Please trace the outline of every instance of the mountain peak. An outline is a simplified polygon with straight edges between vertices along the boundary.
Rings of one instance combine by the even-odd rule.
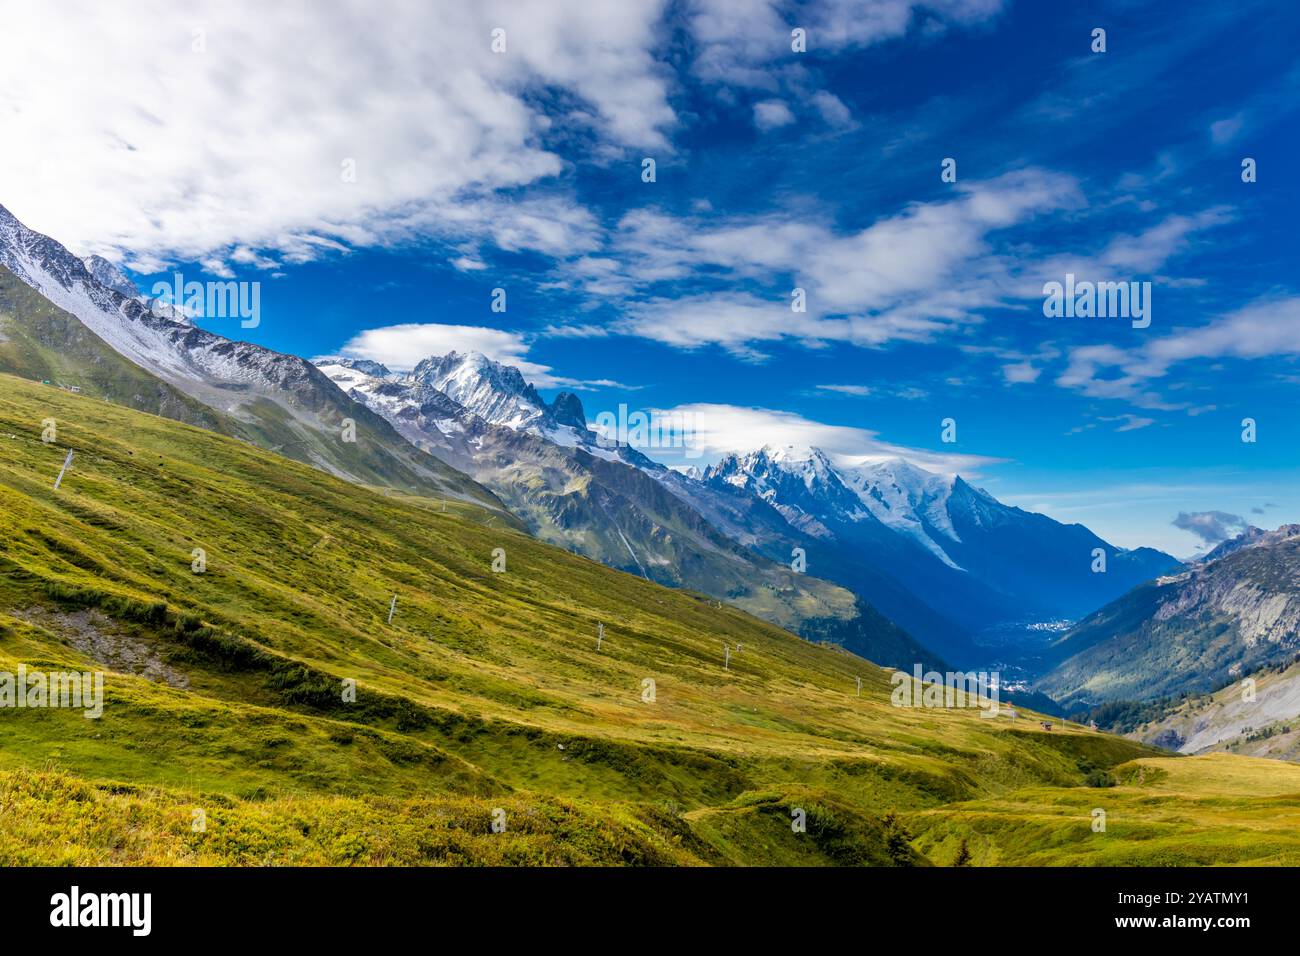
[[[111,289],[128,298],[135,298],[140,294],[138,289],[129,277],[123,272],[119,266],[98,255],[92,255],[82,260],[90,274],[99,284]]]
[[[562,425],[569,425],[583,432],[587,430],[587,423],[584,410],[581,401],[577,395],[568,391],[561,391],[555,398],[550,407],[550,413],[556,423]]]
[[[431,356],[417,364],[411,375],[414,382],[436,388],[487,422],[517,429],[524,428],[549,415],[546,404],[517,368],[498,362],[477,351],[462,353],[453,351],[441,356]],[[573,412],[569,402],[568,411]]]
[[[1207,563],[1245,549],[1263,545],[1271,545],[1300,535],[1300,524],[1285,524],[1272,531],[1252,526],[1233,538],[1227,539],[1205,554],[1200,560]]]
[[[313,360],[313,364],[318,367],[327,366],[339,366],[359,372],[365,375],[377,378],[388,379],[393,377],[391,370],[381,363],[367,359],[357,359],[341,357],[327,357]]]
[[[759,450],[773,461],[800,462],[822,462],[829,463],[828,457],[818,448],[811,446],[789,444],[779,445],[768,443]]]
[[[869,461],[854,467],[857,471],[868,473],[914,486],[921,485],[933,485],[938,481],[951,485],[956,476],[926,469],[900,456],[892,456],[885,458]]]

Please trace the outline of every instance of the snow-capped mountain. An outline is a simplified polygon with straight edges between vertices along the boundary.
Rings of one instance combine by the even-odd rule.
[[[429,357],[418,363],[411,375],[412,383],[437,389],[486,422],[519,430],[535,426],[548,417],[549,409],[533,387],[525,381],[518,369],[495,362],[478,352],[460,353],[454,351],[440,357]]]
[[[898,457],[879,462],[841,469],[840,474],[846,485],[879,521],[894,530],[913,539],[947,564],[958,567],[945,550],[945,543],[960,543],[960,538],[953,525],[948,508],[957,479],[955,475],[944,475],[926,471]]]
[[[532,436],[565,449],[581,448],[589,454],[609,460],[618,460],[622,454],[651,464],[632,449],[606,449],[587,426],[581,402],[573,393],[561,392],[551,404],[546,403],[516,368],[494,361],[477,352],[453,353],[426,358],[405,374],[394,373],[377,362],[345,358],[316,359],[318,369],[344,391],[385,418],[411,442],[470,474],[477,470],[485,441],[498,444],[515,434]]]
[[[989,626],[1016,616],[1047,615],[1075,618],[1143,582],[1179,566],[1174,558],[1150,549],[1127,550],[1111,546],[1081,525],[1069,525],[1006,505],[955,475],[938,475],[899,458],[852,466],[839,466],[818,449],[768,447],[746,455],[728,455],[706,473],[705,482],[746,488],[768,501],[795,526],[840,545],[841,554],[831,559],[837,568],[867,562],[943,614],[956,602],[965,602],[964,623]],[[923,635],[928,628],[909,619],[909,611],[899,610],[896,618]],[[1095,549],[1106,555],[1105,572],[1094,572]],[[873,600],[889,614],[889,600],[873,596]]]
[[[453,353],[426,359],[404,376],[350,359],[319,360],[321,371],[349,394],[389,420],[407,439],[486,484],[529,524],[534,533],[619,567],[669,583],[735,595],[752,587],[717,569],[702,570],[720,539],[785,566],[800,547],[810,563],[807,573],[833,581],[861,596],[949,660],[968,661],[980,654],[973,637],[986,628],[1017,619],[1082,615],[1136,583],[1177,564],[1165,554],[1136,555],[1113,548],[1084,529],[1007,507],[957,476],[936,474],[898,458],[852,466],[839,465],[819,449],[768,446],[749,453],[728,455],[701,473],[666,468],[628,447],[605,448],[589,428],[578,396],[564,392],[548,405],[518,370],[478,355]],[[1099,545],[1112,557],[1111,574],[1101,579],[1090,573],[1091,549]],[[700,537],[664,534],[673,526]]]
[[[171,386],[228,417],[239,436],[350,480],[472,500],[497,509],[501,506],[486,490],[405,442],[384,419],[344,395],[310,363],[298,357],[275,352],[250,343],[235,341],[197,327],[168,310],[151,308],[145,299],[102,284],[83,261],[56,241],[31,230],[0,205],[0,263],[52,305],[74,317],[114,351]],[[344,422],[355,422],[357,441],[343,441]]]
[[[821,449],[769,445],[750,453],[728,455],[705,473],[704,480],[722,482],[750,490],[777,508],[792,524],[822,535],[831,534],[825,524],[851,524],[874,520],[916,542],[946,564],[957,568],[940,541],[960,542],[946,510],[957,476],[934,474],[899,458],[853,467],[836,466]]]
[[[712,485],[725,484],[756,495],[780,512],[790,524],[802,531],[820,537],[829,537],[832,533],[821,520],[830,513],[846,521],[854,521],[870,516],[854,493],[847,488],[827,457],[819,449],[765,446],[751,453],[727,455],[704,472],[701,480]]]

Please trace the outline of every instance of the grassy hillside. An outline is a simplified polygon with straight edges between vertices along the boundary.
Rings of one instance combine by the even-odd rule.
[[[952,859],[964,837],[974,865],[1054,866],[1297,865],[1300,861],[1300,767],[1276,761],[1221,755],[1178,759],[1142,759],[1122,764],[1110,771],[1119,784],[1105,788],[1027,788],[999,798],[959,803],[912,815],[909,819],[917,847],[935,860]],[[1093,831],[1095,810],[1104,811],[1105,831]]]
[[[1044,733],[1032,715],[983,719],[974,711],[892,708],[888,673],[839,649],[815,645],[702,596],[670,590],[535,541],[475,506],[371,491],[214,433],[0,374],[0,671],[104,668],[106,704],[98,721],[68,709],[0,709],[0,802],[16,811],[0,842],[0,858],[10,862],[381,863],[948,863],[948,832],[971,806],[999,806],[1001,840],[1035,837],[1058,806],[1095,798],[1087,776],[1133,762],[1195,775],[1202,758],[1144,760],[1155,752],[1135,742],[1063,726]],[[1189,813],[1179,793],[1158,791],[1134,801],[1131,813],[1176,833],[1163,815]],[[1217,809],[1204,840],[1239,839],[1235,809]],[[75,458],[58,492],[52,484],[69,448]],[[58,442],[40,441],[47,417],[58,422]],[[206,551],[205,572],[191,570],[195,548]],[[795,810],[806,813],[806,833],[790,829]],[[1253,798],[1236,797],[1243,818],[1255,813]],[[207,814],[204,831],[190,830],[195,808]],[[504,810],[505,833],[490,830],[497,808]],[[504,551],[505,571],[493,571],[494,549]]]

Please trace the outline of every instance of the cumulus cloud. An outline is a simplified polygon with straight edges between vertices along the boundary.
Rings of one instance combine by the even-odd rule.
[[[851,112],[845,103],[835,95],[825,90],[820,90],[813,94],[811,101],[813,105],[825,122],[832,126],[844,128],[853,125],[853,120]]]
[[[1109,344],[1084,346],[1071,350],[1068,367],[1057,380],[1057,384],[1079,390],[1090,397],[1123,399],[1148,408],[1181,408],[1186,406],[1164,402],[1151,388],[1152,381],[1165,376],[1174,365],[1199,359],[1256,359],[1278,356],[1300,356],[1300,295],[1257,300],[1200,326],[1177,329],[1138,348],[1125,349]]]
[[[1062,282],[1067,274],[1074,274],[1077,281],[1134,281],[1140,276],[1148,276],[1175,257],[1187,251],[1202,238],[1202,233],[1232,221],[1235,215],[1228,207],[1217,206],[1189,215],[1177,214],[1167,216],[1141,232],[1114,236],[1095,254],[1068,254],[1052,256],[1025,273],[1024,296],[1041,296],[1043,283],[1047,281]],[[1161,287],[1193,287],[1197,280],[1162,276],[1157,279]]]
[[[1027,361],[1004,365],[1002,370],[1005,381],[1010,384],[1032,383],[1037,381],[1043,371]]]
[[[825,0],[815,3],[799,3],[788,0],[693,0],[689,4],[689,24],[697,46],[694,68],[703,79],[730,86],[769,89],[779,83],[773,68],[790,62],[792,28],[805,29],[809,51],[831,52],[864,47],[901,37],[924,13],[929,30],[949,25],[972,25],[991,19],[1003,9],[1003,0]]]
[[[769,130],[795,123],[794,115],[786,104],[780,100],[765,100],[754,104],[754,123],[761,130]]]
[[[5,67],[0,142],[27,145],[0,152],[0,200],[31,226],[87,252],[108,254],[148,271],[174,259],[225,263],[240,246],[269,260],[304,261],[343,249],[401,242],[416,236],[448,236],[559,255],[592,247],[590,215],[564,196],[504,202],[500,192],[543,183],[561,171],[562,159],[543,145],[547,129],[561,122],[611,148],[670,149],[665,133],[676,120],[667,99],[667,80],[653,53],[665,7],[659,0],[636,3],[415,0],[261,3],[244,0],[203,0],[181,6],[161,0],[136,0],[128,16],[94,0],[61,0],[53,4],[8,4],[0,52]],[[491,52],[491,30],[506,29],[506,53]],[[536,103],[536,93],[548,93],[549,115]],[[344,182],[347,162],[355,163],[355,182]]]
[[[1244,517],[1220,511],[1205,511],[1203,512],[1180,512],[1172,522],[1173,526],[1190,532],[1200,538],[1206,546],[1213,546],[1238,535],[1250,528],[1250,524]]]
[[[350,339],[338,352],[344,357],[377,361],[395,370],[408,371],[426,357],[445,354],[452,351],[467,352],[477,351],[496,361],[518,366],[527,359],[528,346],[523,336],[518,333],[484,327],[427,323],[409,323],[361,331]]]

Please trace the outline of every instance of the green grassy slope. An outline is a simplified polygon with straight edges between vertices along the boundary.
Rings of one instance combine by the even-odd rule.
[[[1112,769],[1118,785],[1108,788],[1026,788],[998,798],[956,804],[915,814],[908,820],[918,848],[937,861],[950,861],[964,837],[975,865],[1169,866],[1174,865],[1295,865],[1300,862],[1300,767],[1276,761],[1223,755],[1175,759],[1139,759]],[[1105,830],[1094,830],[1094,820],[1104,820]]]
[[[1036,834],[1042,806],[1095,794],[1082,784],[1089,767],[1114,767],[1154,753],[1138,743],[1063,726],[1045,734],[1031,715],[982,719],[973,711],[892,708],[888,673],[838,649],[815,645],[695,594],[670,590],[537,542],[471,505],[376,493],[217,434],[0,374],[0,671],[104,668],[106,705],[98,721],[66,709],[0,709],[0,793],[7,807],[48,807],[0,837],[0,859],[12,862],[166,862],[946,863],[944,842],[911,828],[959,802],[1012,801],[1012,824]],[[52,484],[69,447],[76,455],[59,491]],[[195,835],[188,824],[196,806],[207,812],[207,829]],[[58,443],[40,441],[45,418],[59,422]],[[796,808],[807,812],[807,833],[794,834],[789,823]],[[491,833],[492,809],[506,811],[506,833]],[[191,571],[193,549],[206,551],[206,572]],[[506,571],[492,571],[494,548],[504,550]],[[344,681],[356,681],[355,700],[345,699]]]

